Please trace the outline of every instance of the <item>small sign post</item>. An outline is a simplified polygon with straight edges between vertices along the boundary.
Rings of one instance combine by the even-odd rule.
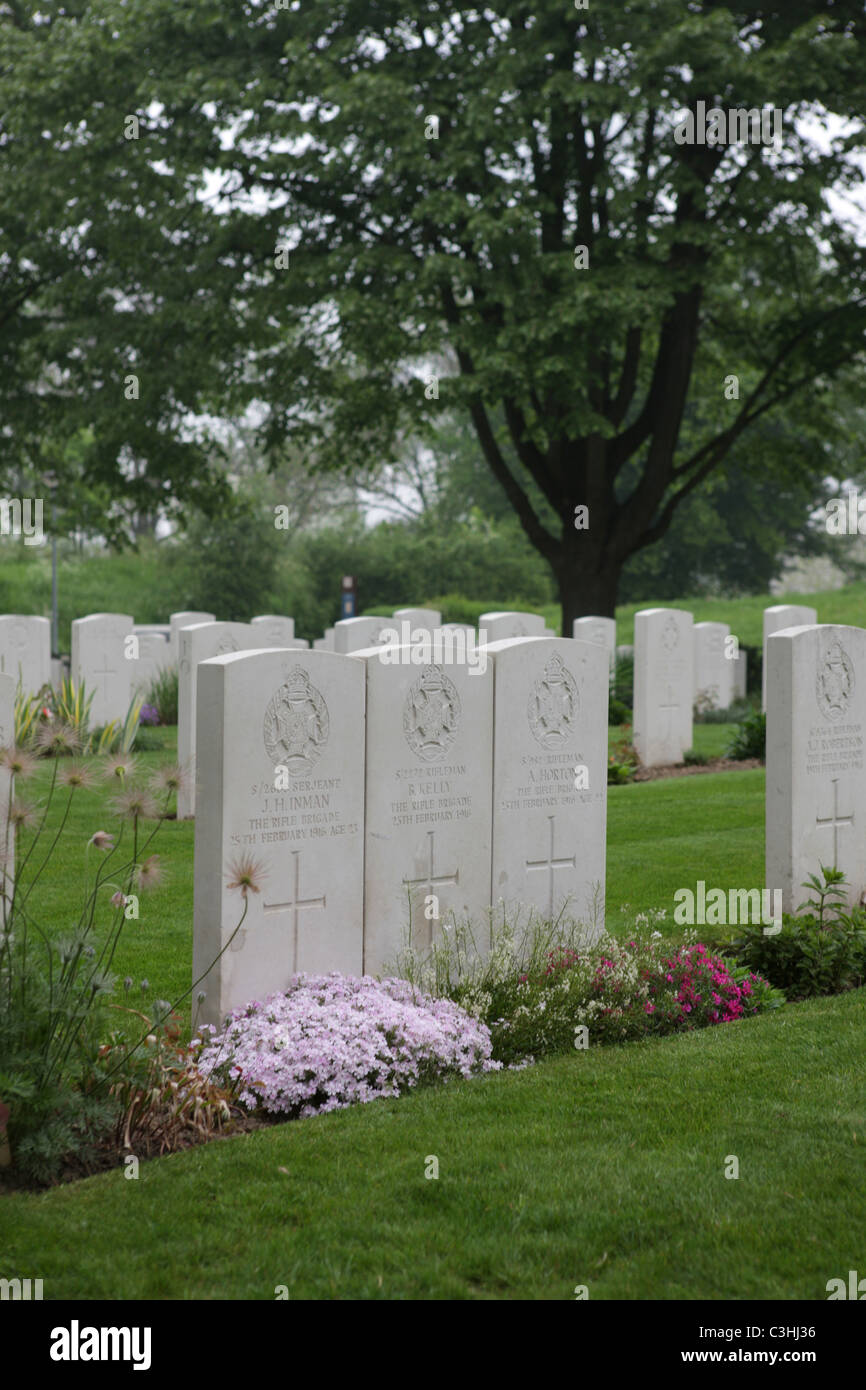
[[[357,581],[355,576],[343,575],[341,582],[341,619],[354,618],[356,611],[356,593]]]

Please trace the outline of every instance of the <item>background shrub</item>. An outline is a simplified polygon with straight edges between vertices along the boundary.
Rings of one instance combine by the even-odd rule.
[[[756,758],[764,761],[766,751],[766,714],[759,710],[753,710],[737,727],[726,750],[726,756],[732,759],[741,760]]]

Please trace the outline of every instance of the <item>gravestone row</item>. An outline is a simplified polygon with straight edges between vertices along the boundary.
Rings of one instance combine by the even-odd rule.
[[[284,986],[295,970],[381,973],[407,943],[422,951],[452,922],[469,919],[480,951],[488,948],[491,909],[555,916],[567,910],[589,926],[604,912],[608,670],[606,652],[592,643],[536,636],[490,643],[485,665],[413,663],[411,647],[362,648],[351,654],[276,650],[226,653],[201,662],[197,677],[194,979],[222,952],[207,980],[203,1021],[219,1024],[227,1011]],[[245,854],[263,864],[262,883],[247,897],[246,916],[234,936],[244,901],[233,887]],[[202,628],[181,636],[191,654]]]
[[[180,631],[191,624],[214,623],[213,614],[187,611],[172,614],[168,624],[136,624],[129,613],[97,613],[72,621],[70,675],[74,683],[93,693],[89,721],[96,726],[125,718],[133,696],[144,694],[159,671],[177,667]],[[51,657],[50,623],[47,618],[19,615],[1,615],[0,620],[0,674],[9,674],[26,695],[36,694],[43,686],[57,683],[63,673]],[[253,617],[249,626],[257,633],[257,646],[307,646],[294,638],[294,619],[273,615]]]

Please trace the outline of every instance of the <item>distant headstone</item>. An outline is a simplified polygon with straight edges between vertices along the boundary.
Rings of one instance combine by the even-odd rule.
[[[479,949],[489,946],[490,856],[492,741],[492,678],[489,665],[483,674],[462,664],[409,664],[411,649],[392,647],[385,652],[371,648],[353,653],[353,658],[367,673],[367,748],[364,972],[377,974],[393,964],[399,951],[410,942],[422,953],[436,940],[452,915],[459,921],[469,917]]]
[[[11,772],[0,766],[0,931],[8,919],[9,897],[11,893],[14,874],[14,840],[11,834],[7,845],[7,819],[13,780]],[[16,681],[11,674],[0,674],[0,748],[12,748],[15,742],[15,727],[14,712],[16,689]]]
[[[393,618],[363,616],[338,621],[334,628],[334,649],[337,653],[346,654],[372,646],[379,646],[385,633],[392,633],[398,628]]]
[[[181,611],[170,614],[170,655],[173,663],[177,664],[179,657],[179,631],[185,627],[215,621],[215,615],[209,612],[189,611]]]
[[[197,750],[200,800],[195,829],[193,980],[206,971],[232,937],[245,903],[239,891],[230,888],[242,856],[251,856],[261,869],[260,891],[248,893],[244,924],[199,987],[207,992],[201,1020],[219,1027],[228,1011],[285,988],[296,972],[362,974],[364,839],[364,670],[361,664],[331,653],[270,650],[206,660],[198,671]]]
[[[17,615],[0,615],[0,673],[12,675],[16,686],[20,685],[24,695],[32,695],[51,682],[51,649],[50,622],[45,617]]]
[[[500,641],[486,648],[494,673],[494,736],[492,901],[496,911],[502,901],[508,914],[528,905],[544,920],[555,920],[563,911],[597,933],[604,921],[606,804],[607,800],[608,658],[603,646],[579,640],[541,637]]]
[[[745,699],[747,695],[747,685],[748,669],[747,654],[745,650],[740,649],[736,659],[733,663],[734,673],[734,685],[733,690],[734,698],[738,700]]]
[[[669,608],[654,608],[635,613],[634,691],[633,740],[642,764],[647,767],[679,763],[692,743],[694,678],[693,673],[693,619],[691,613]]]
[[[700,622],[693,625],[694,657],[694,704],[705,709],[728,709],[733,700],[733,687],[734,662],[725,655],[725,639],[731,635],[729,625],[718,622]]]
[[[609,676],[612,681],[615,674],[616,648],[616,619],[600,616],[586,616],[573,621],[572,639],[591,641],[606,647],[609,661]]]
[[[226,622],[200,624],[183,627],[179,630],[178,699],[178,761],[186,773],[185,781],[177,796],[177,819],[186,819],[195,815],[196,799],[196,703],[197,673],[200,662],[222,655],[251,650],[264,645],[251,624]]]
[[[479,637],[489,644],[507,639],[530,636],[542,636],[546,633],[544,619],[540,614],[518,611],[493,611],[480,615],[478,621]]]
[[[767,643],[769,636],[777,631],[791,627],[817,624],[817,612],[813,607],[793,605],[774,605],[763,610],[763,657],[762,680],[762,709],[767,710]]]
[[[782,911],[793,912],[811,895],[801,885],[810,873],[821,877],[821,866],[840,868],[847,875],[847,906],[857,905],[866,886],[866,777],[864,773],[864,738],[866,734],[866,630],[850,626],[809,624],[771,634],[767,640],[766,851],[766,888],[782,890]]]
[[[153,680],[160,672],[171,666],[169,633],[158,629],[136,626],[132,629],[138,644],[138,657],[132,659],[132,688],[134,693],[145,695]]]
[[[408,607],[394,611],[393,617],[398,623],[407,622],[414,628],[420,628],[431,632],[441,626],[441,613],[436,610],[422,608]]]
[[[295,643],[295,627],[294,618],[285,616],[271,615],[264,615],[251,618],[251,625],[259,628],[268,636],[263,645],[277,647]]]
[[[124,721],[131,701],[134,664],[127,654],[129,650],[127,639],[133,635],[133,619],[131,615],[114,613],[97,613],[73,621],[71,625],[71,678],[76,687],[85,686],[86,693],[94,693],[90,711],[90,727],[100,727],[114,720]]]

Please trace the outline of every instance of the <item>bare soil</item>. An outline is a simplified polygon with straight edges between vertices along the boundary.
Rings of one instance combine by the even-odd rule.
[[[643,782],[668,778],[748,769],[764,766],[760,759],[746,759],[738,760],[719,758],[700,765],[679,764],[637,769],[631,780],[635,782]]]

